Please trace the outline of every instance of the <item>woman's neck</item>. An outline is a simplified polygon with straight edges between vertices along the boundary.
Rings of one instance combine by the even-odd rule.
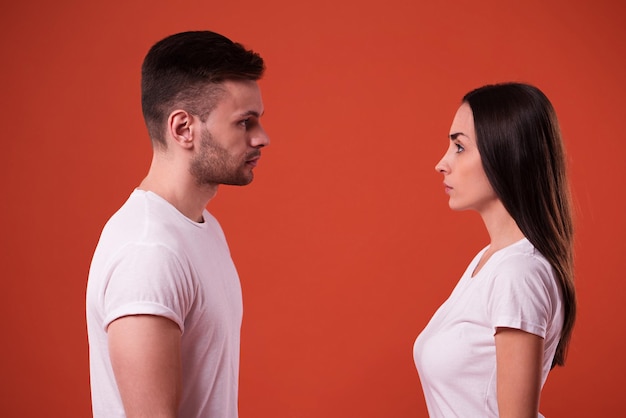
[[[524,238],[524,234],[512,217],[499,200],[497,203],[491,207],[489,211],[481,214],[484,223],[490,238],[490,252],[494,252],[510,245]]]

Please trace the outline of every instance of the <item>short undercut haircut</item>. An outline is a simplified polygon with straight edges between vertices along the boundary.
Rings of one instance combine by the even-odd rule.
[[[165,134],[166,121],[171,111],[181,108],[205,120],[220,98],[221,83],[230,80],[259,80],[263,75],[265,68],[264,62],[260,55],[221,35],[210,31],[192,31],[172,35],[156,43],[147,53],[142,66],[141,91],[142,110],[149,135],[154,146],[166,147]]]

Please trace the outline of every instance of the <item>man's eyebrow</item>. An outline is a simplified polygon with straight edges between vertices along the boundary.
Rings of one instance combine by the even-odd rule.
[[[459,136],[463,136],[467,137],[468,136],[461,132],[458,132],[450,134],[449,135],[450,140],[456,140]]]
[[[263,112],[260,113],[254,110],[249,110],[240,114],[240,117],[244,117],[253,116],[257,118],[259,118],[265,113]]]

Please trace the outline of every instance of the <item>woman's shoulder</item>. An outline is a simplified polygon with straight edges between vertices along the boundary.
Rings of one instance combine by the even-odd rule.
[[[494,261],[493,270],[494,275],[501,277],[518,278],[534,278],[541,277],[543,281],[550,282],[554,282],[553,270],[550,264],[544,256],[525,238],[499,251]]]

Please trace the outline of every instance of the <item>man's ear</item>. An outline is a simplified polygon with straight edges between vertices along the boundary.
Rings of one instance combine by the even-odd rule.
[[[194,142],[194,123],[198,123],[199,121],[186,111],[181,109],[172,111],[168,118],[168,124],[167,128],[169,134],[172,138],[174,143],[186,149],[190,149],[193,148]]]

